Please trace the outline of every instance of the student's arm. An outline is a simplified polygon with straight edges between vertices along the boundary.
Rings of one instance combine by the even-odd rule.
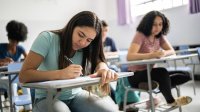
[[[25,52],[23,53],[24,59],[25,59],[27,55],[27,53]]]
[[[146,59],[150,59],[156,57],[151,53],[138,53],[140,48],[140,45],[135,43],[132,43],[128,50],[127,59],[129,61],[139,60]]]
[[[5,66],[9,64],[10,63],[14,62],[12,58],[8,57],[7,57],[3,59],[0,59],[0,66]]]
[[[152,53],[139,53],[139,51],[143,42],[146,37],[145,35],[139,32],[136,32],[136,33],[130,46],[128,50],[127,59],[129,61],[140,60],[144,59],[148,59],[155,58],[155,55]]]
[[[164,50],[159,50],[154,52],[148,53],[139,53],[139,50],[141,46],[143,41],[145,41],[142,39],[146,38],[145,36],[140,33],[136,33],[136,34],[132,43],[130,47],[129,48],[127,56],[127,60],[130,61],[139,60],[146,59],[159,58],[170,55],[175,54],[175,53],[171,45],[165,37],[162,37],[160,41],[161,45],[161,48]]]
[[[4,66],[4,63],[0,61],[0,66]]]
[[[43,81],[50,80],[67,79],[75,78],[76,77],[80,76],[82,68],[80,65],[73,65],[73,64],[63,69],[59,70],[45,71],[37,70],[39,66],[44,59],[44,57],[32,51],[30,51],[23,64],[23,66],[20,72],[19,77],[20,82],[24,83],[27,82]]]
[[[162,44],[161,45],[162,48],[164,52],[164,56],[174,55],[175,53],[175,52],[172,46],[166,38],[164,38],[165,42]]]
[[[114,71],[109,69],[106,63],[102,62],[100,62],[97,66],[95,71],[97,71],[95,73],[90,76],[93,77],[101,77],[101,82],[103,86],[105,83],[109,83],[110,81],[117,80],[118,76],[118,74]]]
[[[140,60],[145,59],[160,58],[166,56],[172,55],[176,53],[175,52],[172,46],[167,42],[165,43],[161,46],[163,50],[159,50],[154,52],[148,53],[138,53],[140,47],[141,46],[135,43],[132,43],[128,51],[127,58],[128,61]]]

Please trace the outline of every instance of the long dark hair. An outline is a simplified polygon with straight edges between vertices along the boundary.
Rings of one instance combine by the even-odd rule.
[[[159,38],[163,35],[166,35],[168,33],[169,29],[169,24],[170,24],[168,19],[167,19],[165,15],[158,11],[151,11],[147,13],[143,18],[137,28],[137,31],[142,32],[145,36],[149,37],[151,35],[151,31],[153,26],[154,21],[156,17],[157,16],[161,17],[163,22],[163,27],[161,32],[157,35],[155,36],[158,38]]]
[[[59,64],[59,69],[65,68],[65,67],[69,65],[69,62],[64,60],[64,55],[71,57],[73,52],[77,52],[72,49],[72,36],[74,28],[78,26],[81,27],[85,26],[94,28],[96,32],[96,36],[94,40],[86,47],[82,49],[83,53],[82,67],[84,68],[83,73],[85,73],[85,70],[89,68],[88,67],[89,64],[86,65],[86,63],[91,63],[91,71],[89,72],[93,73],[94,72],[96,67],[99,62],[105,62],[105,59],[103,51],[102,40],[102,29],[101,22],[98,18],[95,13],[88,11],[83,11],[81,12],[80,12],[71,18],[71,19],[66,26],[62,29],[54,31],[53,32],[59,35],[60,39],[60,45]]]

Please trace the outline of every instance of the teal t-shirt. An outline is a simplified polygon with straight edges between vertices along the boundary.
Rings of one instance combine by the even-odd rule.
[[[39,34],[39,35],[34,42],[31,48],[31,52],[32,51],[44,57],[44,59],[42,63],[40,65],[38,69],[39,70],[45,71],[54,70],[58,70],[58,61],[60,49],[60,44],[59,37],[57,34],[50,32],[43,32]],[[72,89],[62,89],[62,91],[58,99],[63,100],[67,100],[72,98],[78,93],[83,90],[80,88],[76,88]],[[70,59],[76,64],[81,65],[83,52],[79,51],[75,53],[75,55]],[[42,98],[46,97],[47,94],[45,90],[40,89],[36,89],[35,96],[35,98]]]

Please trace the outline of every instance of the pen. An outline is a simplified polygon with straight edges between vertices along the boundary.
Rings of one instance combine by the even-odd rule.
[[[73,64],[73,61],[66,56],[63,57],[72,64]]]
[[[71,59],[66,56],[63,57],[72,64],[73,64],[73,61]],[[80,74],[80,76],[83,76],[83,74]]]

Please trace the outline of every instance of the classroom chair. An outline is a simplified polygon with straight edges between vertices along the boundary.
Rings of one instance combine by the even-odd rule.
[[[115,94],[115,98],[116,102],[119,106],[119,110],[123,110],[124,106],[124,98],[126,95],[127,93],[127,104],[130,104],[135,103],[140,101],[140,92],[136,91],[130,91],[126,93],[125,91],[126,87],[130,87],[130,85],[127,78],[126,77],[124,78],[118,79],[117,82]],[[124,65],[120,67],[120,71],[122,72],[126,72],[128,71],[127,69],[127,65]]]
[[[142,89],[138,88],[133,88],[129,86],[128,87],[125,83],[127,82],[123,81],[122,83],[125,89],[124,99],[123,103],[124,101],[123,107],[123,111],[126,112],[128,108],[129,110],[130,106],[133,108],[137,109],[136,105],[144,103],[146,103],[148,100],[139,101],[133,104],[129,105],[127,105],[128,97],[128,93],[132,91],[133,92],[139,91],[140,92],[145,92],[149,94],[149,91],[147,90]],[[162,105],[158,107],[160,111],[161,110],[168,111],[175,110],[173,109],[179,108],[179,112],[182,112],[182,108],[180,107],[173,107],[167,108],[167,110],[166,109],[165,105],[164,108]],[[171,88],[174,89],[172,88],[176,89],[177,95],[179,98],[180,94],[180,86],[175,86],[173,87]],[[160,93],[159,89],[155,88],[157,89],[153,89],[153,93],[156,94]],[[149,108],[145,109],[142,110],[146,111],[149,111]]]
[[[193,89],[194,95],[196,95],[195,81],[194,76],[195,66],[197,63],[195,62],[197,61],[193,59],[195,58],[191,58],[182,60],[170,61],[166,62],[168,63],[167,70],[170,72],[185,72],[185,74],[189,74],[190,77],[184,76],[184,73],[182,77],[185,77],[185,81],[186,80],[190,78],[192,79]],[[182,45],[180,46],[179,47],[179,51],[176,52],[177,55],[185,55],[190,54],[193,52],[187,51],[189,48],[190,47],[186,45]]]
[[[4,94],[6,91],[6,89],[2,88],[0,88],[0,108],[1,112],[3,112],[3,103],[2,105],[3,101],[3,100],[1,96],[4,96]]]
[[[22,95],[18,95],[17,90],[18,86],[20,86],[19,80],[17,75],[16,81],[15,79],[13,82],[12,87],[13,97],[12,95],[13,99],[14,111],[17,112],[19,111],[19,106],[25,106],[23,107],[27,110],[31,110],[32,108],[32,102],[30,93],[30,89],[28,88],[23,88],[22,86],[23,93]],[[22,63],[12,63],[14,64],[9,64],[8,67],[8,71],[13,71],[20,70],[22,65]],[[14,75],[13,76],[14,78]]]
[[[32,102],[30,93],[30,89],[28,88],[23,88],[22,86],[23,91],[23,95],[18,95],[17,90],[18,90],[18,86],[20,86],[17,74],[12,74],[11,76],[12,82],[9,82],[8,77],[9,76],[4,76],[3,80],[3,82],[1,78],[0,83],[4,84],[4,85],[7,90],[8,96],[11,97],[12,97],[12,103],[9,105],[11,105],[15,108],[13,108],[15,112],[18,112],[19,110],[19,106],[24,106],[25,109],[30,110],[32,109]],[[8,72],[19,71],[21,69],[22,63],[10,63],[12,64],[8,64]],[[8,89],[9,87],[9,83],[11,83],[12,96],[10,96],[10,93]]]
[[[124,109],[123,107],[124,112],[127,111],[128,108],[130,108],[129,103],[128,105],[129,101],[130,98],[129,97],[130,92],[140,92],[138,93],[143,92],[145,92],[150,93],[148,92],[150,91],[139,88],[132,88],[128,82],[127,78],[124,78],[117,81],[120,82],[121,85],[123,85],[124,93],[123,92],[124,97],[122,98],[124,98],[123,105]],[[171,84],[173,85],[172,88],[173,90],[173,88],[176,89],[177,95],[179,98],[180,94],[180,85],[185,83],[189,80],[185,80],[180,83],[179,84],[175,83]],[[176,73],[171,72],[170,78],[173,79],[174,79],[183,75],[184,74],[186,73],[184,72],[185,73],[181,72],[174,72]],[[132,104],[131,104],[133,107],[134,108],[134,105],[141,104],[141,103],[145,103],[147,100],[142,101],[138,100],[136,103]],[[157,94],[160,93],[159,89],[155,89],[154,88],[153,93]],[[127,65],[122,65],[121,67],[122,69],[126,68],[127,70]],[[176,108],[178,107],[174,107],[169,109],[167,110],[171,110]],[[182,112],[182,108],[180,107],[179,106],[179,111]],[[138,108],[136,107],[135,107],[136,109]]]

